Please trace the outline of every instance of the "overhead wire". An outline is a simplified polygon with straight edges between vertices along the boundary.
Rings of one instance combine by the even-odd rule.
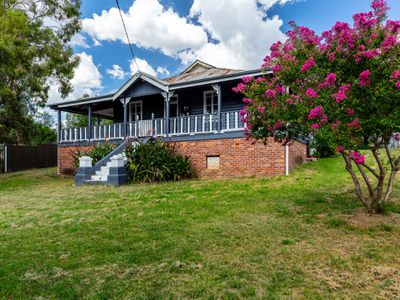
[[[124,30],[129,46],[131,54],[132,54],[133,60],[135,64],[138,71],[140,71],[134,51],[132,45],[130,41],[129,36],[121,10],[118,0],[115,0],[119,11],[120,16],[123,26]]]

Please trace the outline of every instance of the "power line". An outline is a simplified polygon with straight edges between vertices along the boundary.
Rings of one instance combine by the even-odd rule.
[[[135,55],[131,44],[127,30],[123,17],[120,7],[119,2],[120,1],[116,0],[116,2],[119,12],[120,16],[124,29],[128,42],[133,59],[138,71],[140,71]]]

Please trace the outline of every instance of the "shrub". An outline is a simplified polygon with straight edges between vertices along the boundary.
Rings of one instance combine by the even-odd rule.
[[[310,143],[310,147],[314,148],[316,151],[316,156],[323,158],[334,156],[336,153],[336,146],[334,138],[330,133],[325,130],[321,129],[321,130],[315,133],[313,139]]]
[[[81,151],[78,149],[70,151],[73,158],[75,167],[79,167],[79,158],[83,156],[88,156],[92,158],[93,160],[93,165],[95,164],[110,153],[112,151],[116,148],[116,144],[112,144],[105,142],[107,143],[99,143],[89,151]]]
[[[179,155],[175,152],[174,147],[168,144],[156,140],[145,143],[141,143],[134,145],[130,145],[126,147],[125,152],[128,160],[127,167],[128,178],[129,182],[136,182],[147,183],[161,181],[175,181],[185,179],[194,178],[196,175],[188,157]]]
[[[354,25],[338,21],[330,30],[324,31],[320,36],[308,28],[291,23],[292,29],[287,32],[287,40],[272,45],[270,54],[265,57],[263,66],[273,72],[272,76],[255,78],[246,76],[233,91],[244,93],[246,106],[240,113],[245,124],[245,133],[248,138],[265,140],[271,136],[285,145],[293,139],[327,134],[344,160],[346,169],[351,176],[357,196],[370,213],[381,213],[391,197],[396,175],[400,170],[400,157],[391,151],[390,146],[391,139],[400,140],[400,39],[400,21],[387,20],[388,7],[385,0],[372,0],[370,12],[354,14]],[[371,150],[375,166],[359,152],[362,148]],[[385,160],[390,163],[385,166]],[[386,158],[382,158],[382,151]]]

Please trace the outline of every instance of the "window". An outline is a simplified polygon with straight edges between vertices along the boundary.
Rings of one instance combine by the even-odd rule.
[[[130,122],[137,120],[142,120],[143,116],[143,112],[142,101],[140,100],[138,101],[131,101],[129,107],[129,118]]]
[[[218,98],[216,92],[217,91],[212,90],[210,91],[205,91],[204,94],[204,106],[203,113],[206,114],[213,114],[217,112]]]
[[[219,155],[217,156],[207,156],[207,169],[216,170],[216,169],[220,169],[220,157]]]

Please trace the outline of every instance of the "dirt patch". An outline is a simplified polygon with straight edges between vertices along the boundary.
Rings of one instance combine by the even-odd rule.
[[[353,210],[353,214],[349,215],[342,215],[343,219],[344,219],[351,225],[358,227],[364,228],[368,228],[380,226],[384,225],[389,226],[400,226],[400,214],[391,213],[383,215],[384,214],[370,214],[363,208]]]

